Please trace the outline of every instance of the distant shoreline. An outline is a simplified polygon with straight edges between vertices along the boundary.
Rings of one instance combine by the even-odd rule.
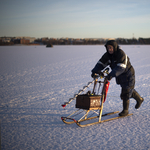
[[[14,44],[12,45],[0,45],[0,47],[5,46],[44,46],[48,48],[50,47],[47,47],[47,45],[37,44]],[[75,44],[77,45],[53,45],[53,47],[56,46],[101,46],[102,45],[103,46],[105,44],[91,44],[83,45],[85,44],[81,45],[83,44],[79,45]],[[150,44],[118,44],[120,45],[129,46],[133,45],[137,46],[141,45],[145,46],[143,45],[150,45]],[[51,46],[51,48],[52,48],[52,47]]]

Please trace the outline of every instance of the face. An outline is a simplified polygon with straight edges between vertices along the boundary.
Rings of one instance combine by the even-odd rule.
[[[108,44],[107,49],[109,53],[109,54],[113,54],[114,52],[113,46],[109,45]]]

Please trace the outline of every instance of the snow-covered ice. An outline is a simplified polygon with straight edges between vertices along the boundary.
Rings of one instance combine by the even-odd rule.
[[[79,150],[95,150],[99,149],[104,150],[150,150],[150,46],[146,45],[135,45],[121,46],[122,48],[130,58],[130,60],[135,69],[136,75],[136,84],[135,88],[145,100],[140,108],[137,111],[134,107],[136,103],[132,98],[130,101],[130,106],[129,110],[133,115],[125,118],[83,128],[78,127],[76,124],[66,125],[61,120],[61,116],[67,116],[75,107],[75,101],[68,105],[65,110],[60,106],[71,98],[85,85],[90,81],[92,81],[91,74],[91,70],[105,51],[104,46],[97,45],[95,46],[55,46],[52,48],[47,48],[44,46],[0,46],[0,108],[1,140],[1,150],[24,150],[28,149],[51,150]],[[103,112],[120,111],[122,110],[122,102],[120,99],[120,86],[116,85],[115,80],[111,79],[110,86],[106,102],[104,104]]]

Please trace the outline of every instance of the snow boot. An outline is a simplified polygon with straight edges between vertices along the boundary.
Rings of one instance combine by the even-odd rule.
[[[132,94],[131,98],[134,98],[135,99],[137,103],[136,102],[135,108],[138,109],[141,105],[144,100],[144,97],[143,99],[135,89]]]
[[[123,111],[119,113],[119,116],[124,116],[128,115],[129,111],[128,112],[129,106],[129,100],[123,100]]]

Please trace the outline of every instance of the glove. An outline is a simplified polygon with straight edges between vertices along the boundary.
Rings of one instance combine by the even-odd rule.
[[[91,77],[95,79],[97,76],[97,74],[93,72],[92,71]]]
[[[109,73],[105,78],[110,81],[112,78],[112,77]]]
[[[100,77],[100,78],[104,78],[104,73],[102,72],[99,73]]]
[[[97,74],[93,72],[92,71],[91,77],[95,79],[96,78],[98,77],[98,74]],[[99,74],[100,78],[104,78],[104,73],[100,72]]]

